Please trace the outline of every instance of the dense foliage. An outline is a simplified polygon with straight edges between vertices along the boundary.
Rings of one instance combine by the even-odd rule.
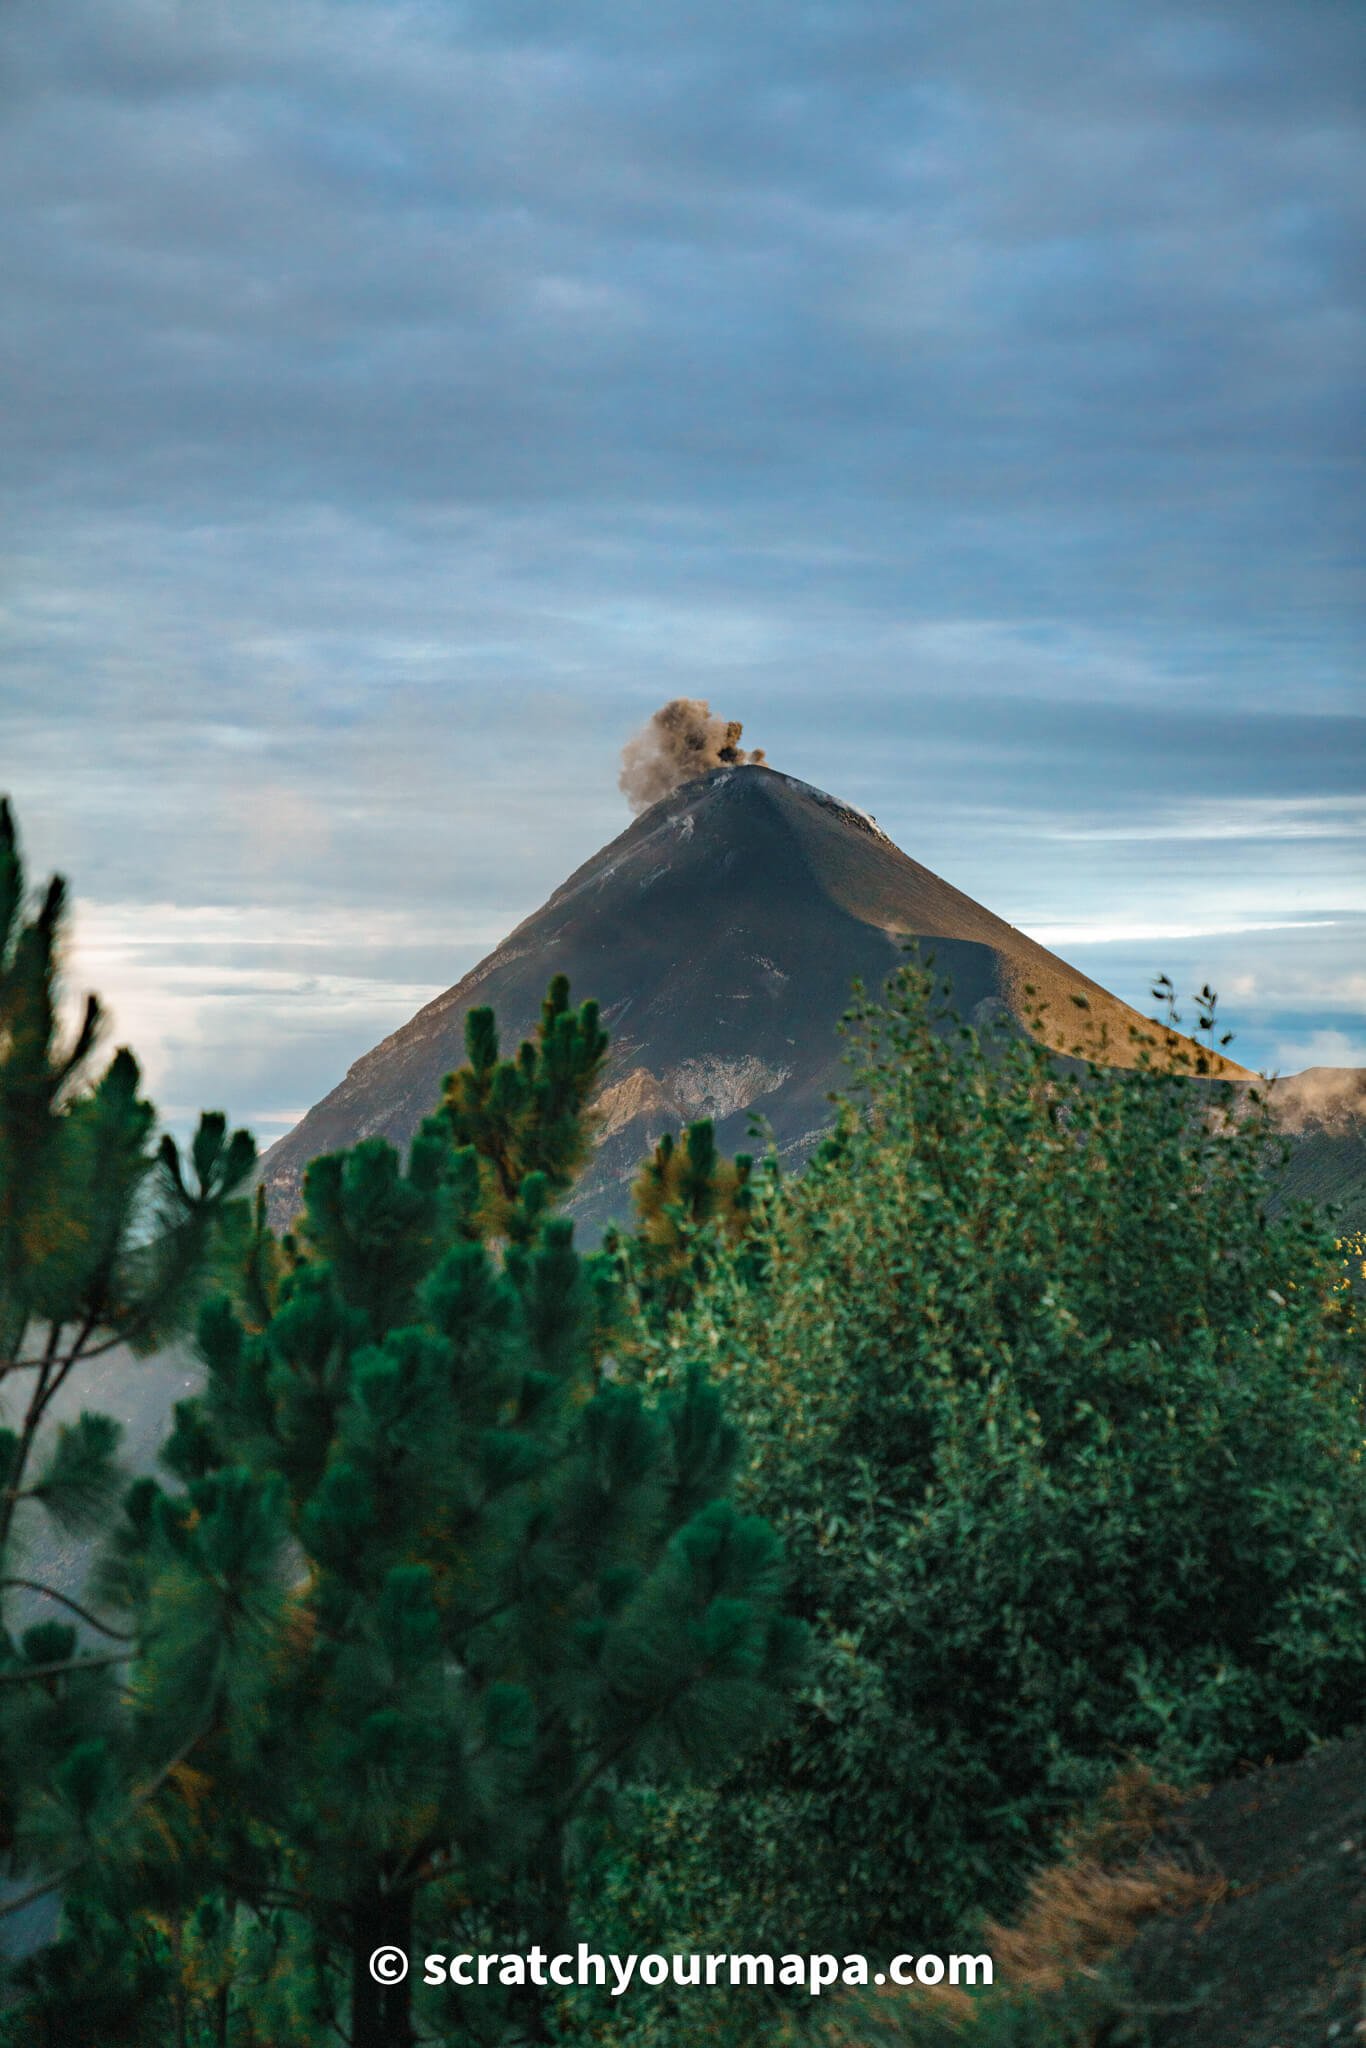
[[[694,1244],[692,1298],[673,1315],[641,1319],[638,1370],[664,1385],[704,1360],[722,1374],[748,1449],[741,1495],[783,1532],[817,1656],[796,1729],[725,1785],[682,1803],[652,1800],[642,1858],[621,1887],[622,1911],[642,1922],[670,1913],[680,1941],[887,1950],[949,1942],[983,1901],[1001,1907],[1068,1807],[1129,1756],[1186,1779],[1297,1749],[1360,1715],[1366,1691],[1366,1489],[1363,1485],[1362,1336],[1330,1237],[1311,1214],[1269,1215],[1264,1108],[1192,1073],[1214,1063],[1163,1029],[1135,1071],[1062,1066],[1019,1035],[984,1043],[952,1025],[929,975],[908,965],[881,1006],[863,1003],[853,1019],[856,1075],[836,1131],[801,1179],[753,1195],[748,1239]]]

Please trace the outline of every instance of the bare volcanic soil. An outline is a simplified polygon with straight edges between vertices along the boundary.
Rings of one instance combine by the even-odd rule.
[[[1093,982],[901,852],[866,815],[766,766],[711,770],[663,798],[574,874],[473,971],[352,1067],[345,1079],[267,1154],[262,1168],[274,1223],[284,1226],[298,1210],[304,1167],[315,1157],[379,1133],[403,1147],[437,1101],[444,1076],[463,1062],[465,1017],[476,1004],[494,1007],[506,1050],[533,1029],[550,976],[567,973],[575,1000],[596,997],[612,1039],[596,1156],[569,1207],[588,1225],[624,1212],[631,1175],[659,1135],[701,1115],[714,1119],[723,1148],[744,1149],[756,1113],[790,1164],[802,1161],[830,1119],[828,1096],[844,1079],[839,1023],[856,977],[878,990],[912,939],[952,981],[958,1013],[976,1021],[1003,1013],[1023,1021],[1036,1002],[1045,1004],[1050,1041],[1070,1047],[1083,1027],[1107,1031],[1112,1059],[1132,1058],[1129,1030],[1146,1022]]]
[[[1122,1959],[1134,2004],[1146,2017],[1148,2048],[1352,2048],[1366,2037],[1366,1734],[1328,1746],[1293,1765],[1264,1769],[1218,1786],[1183,1810],[1176,1845],[1229,1879],[1229,1895],[1217,1905],[1151,1924]]]

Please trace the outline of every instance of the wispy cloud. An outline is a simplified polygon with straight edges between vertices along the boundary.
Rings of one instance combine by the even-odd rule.
[[[1119,953],[1202,948],[1257,978],[1249,1029],[1270,1056],[1278,975],[1307,960],[1333,986],[1361,908],[1360,402],[1366,153],[1357,101],[1366,19],[1350,8],[1064,0],[1052,8],[849,0],[837,8],[476,0],[465,6],[12,0],[0,13],[0,259],[7,285],[0,755],[36,870],[67,869],[85,903],[74,968],[104,982],[171,1101],[229,1098],[274,1116],[320,1095],[416,991],[444,985],[625,821],[614,775],[619,743],[666,695],[706,694],[779,764],[864,806],[910,851],[1020,924]]]
[[[1048,828],[1048,836],[1064,842],[1093,843],[1139,842],[1152,839],[1191,841],[1265,841],[1350,838],[1357,844],[1366,826],[1366,795],[1325,795],[1296,798],[1237,796],[1168,805],[1156,798],[1150,815],[1110,826],[1055,824]],[[1366,900],[1366,877],[1363,873],[1361,893]]]
[[[1293,930],[1322,930],[1335,928],[1337,920],[1321,919],[1285,923],[1244,923],[1189,925],[1098,920],[1071,924],[1035,926],[1028,928],[1028,936],[1049,948],[1128,944],[1139,941],[1166,942]]]

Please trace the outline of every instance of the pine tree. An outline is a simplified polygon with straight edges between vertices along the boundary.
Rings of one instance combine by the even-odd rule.
[[[58,975],[66,900],[65,884],[55,877],[30,915],[14,819],[0,801],[0,1397],[18,1427],[0,1426],[0,1855],[17,1887],[1,1909],[8,1914],[82,1863],[96,1834],[137,1803],[138,1779],[120,1720],[118,1675],[132,1655],[130,1634],[35,1575],[24,1554],[44,1517],[62,1531],[87,1534],[111,1515],[119,1490],[118,1425],[95,1413],[52,1427],[52,1404],[82,1366],[120,1344],[148,1352],[184,1326],[208,1277],[226,1256],[247,1219],[237,1193],[255,1164],[252,1142],[215,1114],[202,1118],[186,1168],[171,1138],[154,1145],[154,1111],[139,1095],[139,1068],[125,1049],[91,1077],[103,1017],[92,996],[69,1043],[61,1042]],[[46,1617],[15,1636],[9,1622],[18,1598],[47,1610]],[[69,1617],[101,1638],[101,1648],[87,1649]]]
[[[137,1752],[177,1759],[149,1814],[162,1838],[115,1841],[83,1878],[82,1903],[94,1916],[132,1894],[181,1930],[217,1914],[216,2013],[261,2005],[249,1979],[277,1987],[289,1957],[291,2038],[309,2040],[334,2017],[358,2048],[413,2040],[413,1983],[376,1985],[368,1961],[376,1947],[430,1948],[564,1949],[575,1925],[575,1878],[592,1828],[631,1778],[713,1773],[778,1723],[802,1633],[782,1612],[782,1555],[771,1530],[728,1498],[738,1439],[700,1368],[658,1401],[605,1372],[620,1314],[615,1262],[579,1256],[553,1202],[587,1145],[585,1105],[606,1045],[591,1004],[572,1013],[563,981],[552,985],[537,1039],[503,1062],[487,1012],[470,1018],[469,1058],[402,1162],[378,1139],[315,1162],[305,1179],[305,1212],[282,1255],[269,1246],[260,1216],[243,1261],[249,1284],[205,1307],[198,1329],[207,1387],[179,1409],[163,1461],[181,1487],[135,1486],[99,1585],[134,1621]],[[435,2012],[476,2039],[551,2039],[552,2016],[536,1986],[509,1984],[477,1998],[443,1989]],[[255,1957],[223,1963],[234,1942]]]
[[[646,1333],[682,1309],[704,1281],[718,1251],[737,1251],[742,1261],[760,1255],[755,1226],[778,1185],[777,1161],[770,1157],[756,1169],[752,1155],[738,1154],[731,1160],[719,1152],[711,1119],[691,1122],[677,1140],[666,1131],[642,1166],[632,1188],[634,1228],[609,1230],[604,1247],[614,1259],[630,1310],[625,1348],[632,1352]]]
[[[594,1001],[585,1002],[576,1013],[569,1008],[569,980],[561,973],[551,980],[535,1039],[523,1042],[515,1059],[500,1059],[496,1020],[490,1008],[473,1009],[466,1022],[467,1065],[447,1078],[439,1111],[424,1123],[423,1133],[443,1135],[458,1152],[473,1152],[480,1200],[469,1205],[468,1228],[477,1233],[528,1238],[546,1201],[567,1192],[592,1147],[593,1120],[587,1106],[601,1074],[609,1043]]]

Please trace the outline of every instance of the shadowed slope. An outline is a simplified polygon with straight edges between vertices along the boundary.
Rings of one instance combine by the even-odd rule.
[[[376,1132],[404,1144],[436,1102],[444,1076],[464,1060],[464,1017],[477,1004],[495,1008],[506,1050],[533,1028],[549,977],[566,973],[575,998],[596,997],[612,1039],[598,1151],[570,1207],[593,1222],[623,1210],[627,1179],[655,1138],[694,1116],[713,1116],[723,1146],[742,1146],[754,1113],[766,1118],[781,1151],[801,1160],[829,1117],[827,1098],[843,1077],[837,1028],[855,978],[879,988],[909,939],[920,939],[952,982],[959,1013],[978,1022],[1005,1012],[1021,1022],[1042,1003],[1049,1042],[1069,1050],[1084,1032],[1108,1035],[1108,1058],[1126,1064],[1134,1055],[1129,1032],[1152,1027],[1106,991],[902,853],[869,819],[808,785],[763,766],[714,770],[661,800],[581,868],[464,979],[354,1065],[344,1080],[266,1155],[263,1171],[276,1223],[286,1222],[298,1207],[303,1169],[311,1158]]]

